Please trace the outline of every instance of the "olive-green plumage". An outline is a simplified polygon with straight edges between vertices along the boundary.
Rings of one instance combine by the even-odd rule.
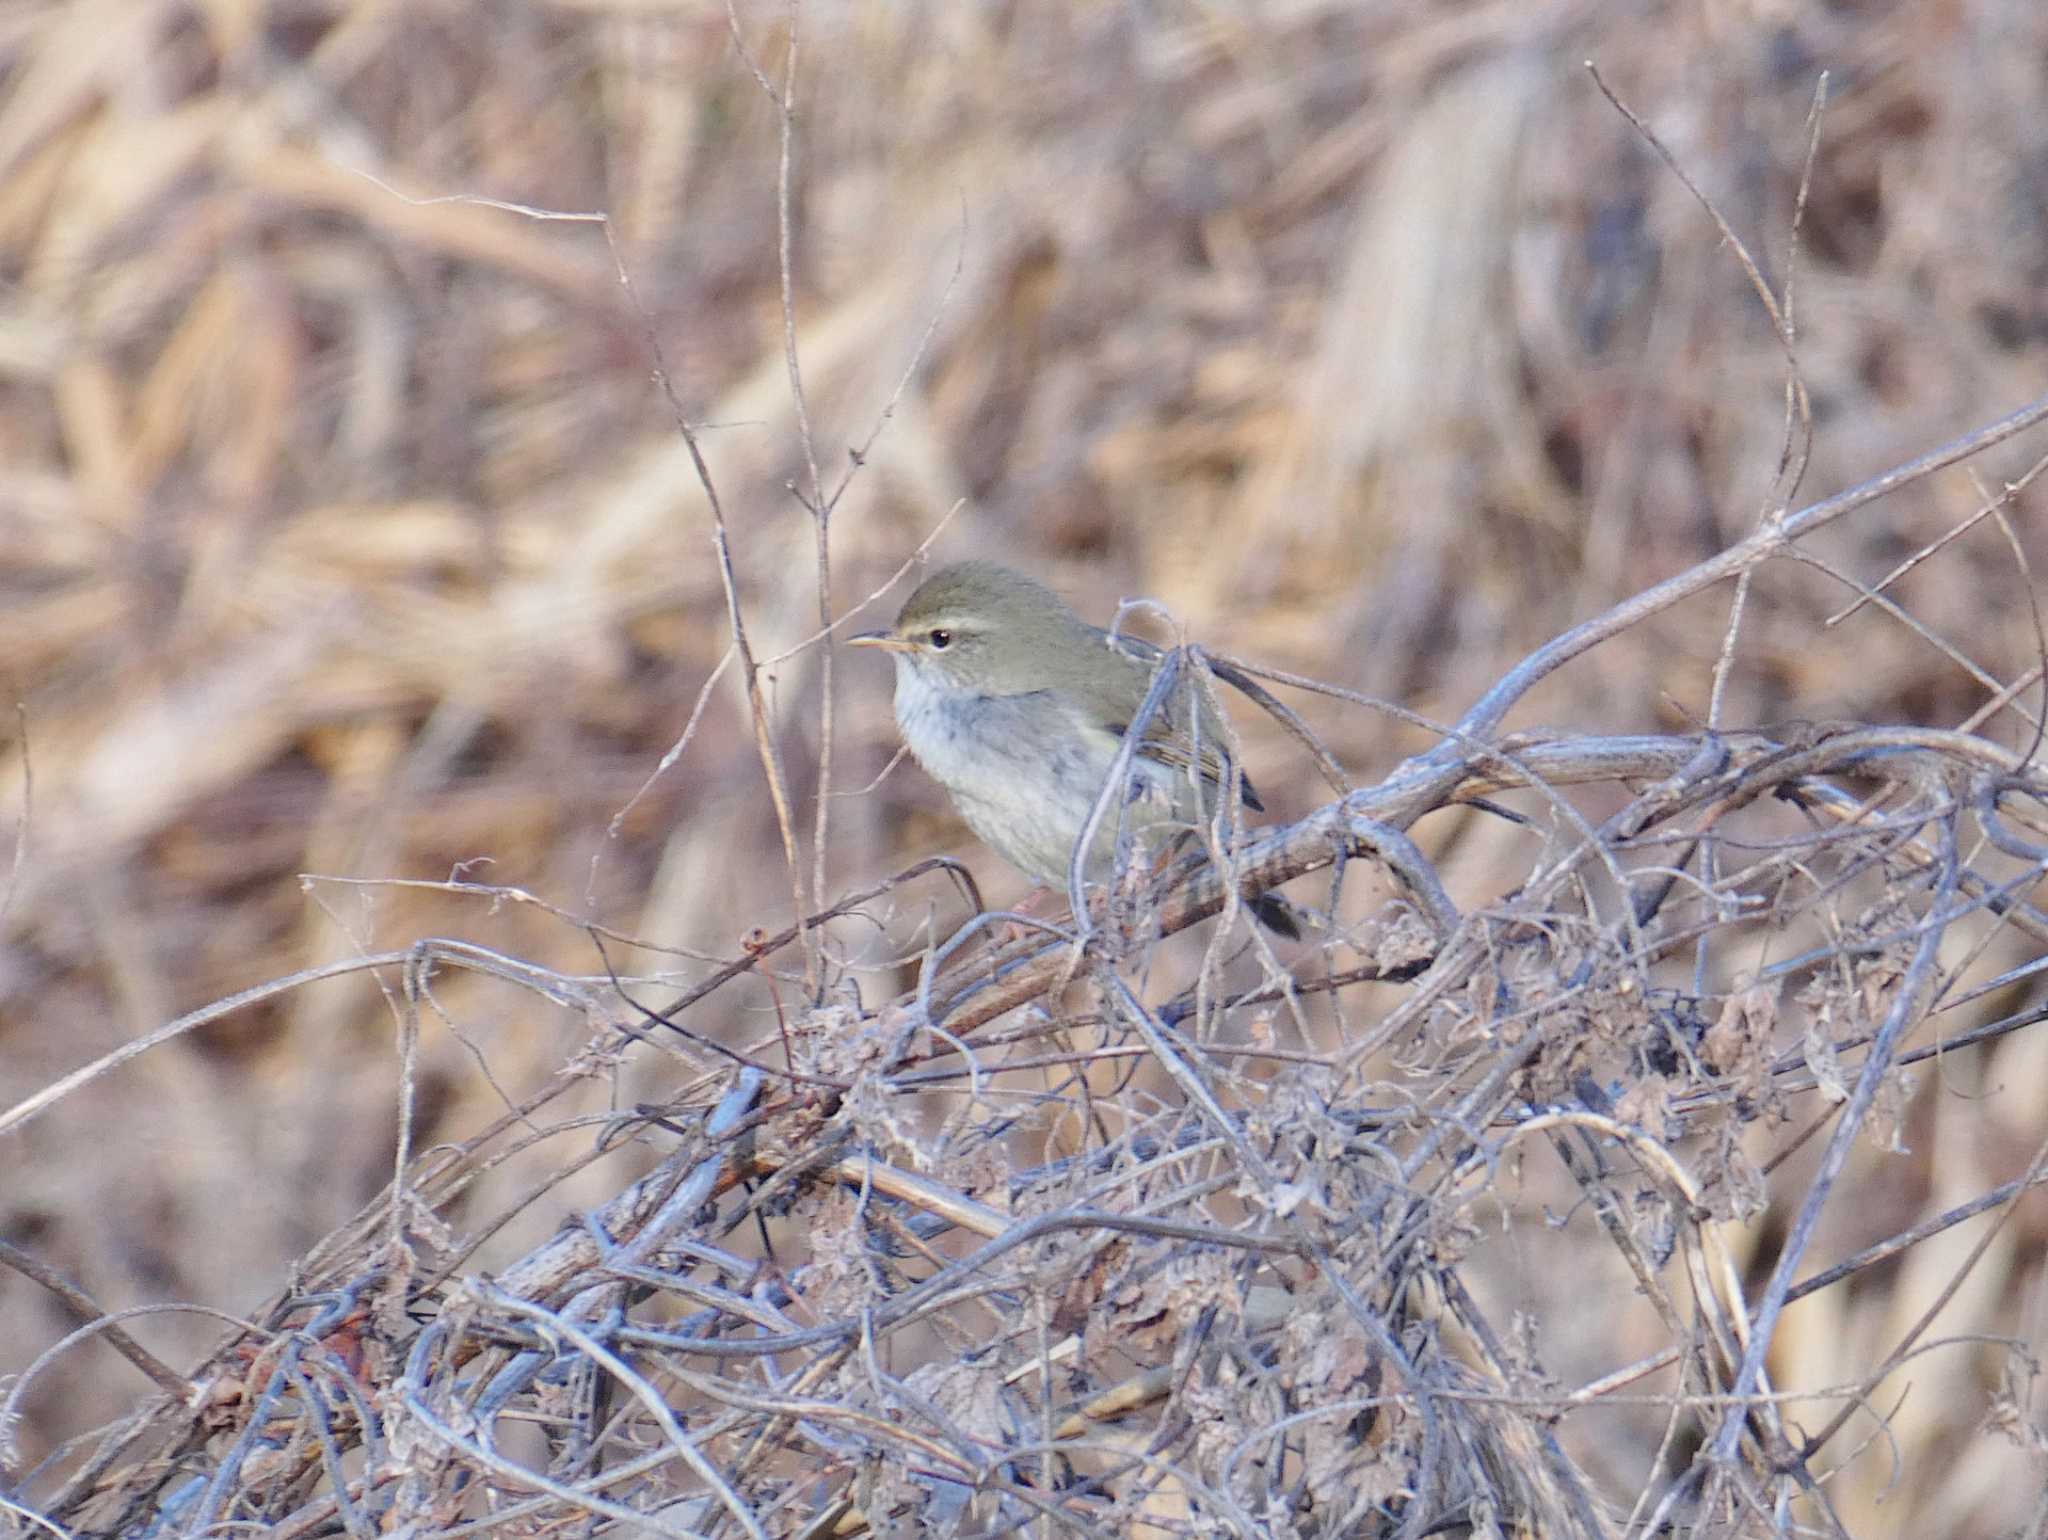
[[[937,570],[911,595],[891,628],[849,639],[890,652],[896,664],[895,712],[907,745],[922,766],[949,791],[966,821],[989,847],[1035,880],[1064,888],[1073,851],[1148,690],[1159,654],[1149,643],[1110,634],[1081,620],[1057,594],[1033,578],[989,562],[965,561]],[[1121,814],[1125,828],[1155,837],[1213,815],[1224,795],[1224,776],[1235,774],[1243,806],[1259,811],[1257,795],[1224,753],[1222,725],[1206,704],[1191,710],[1189,692],[1176,690],[1150,723],[1135,755]],[[1085,873],[1090,881],[1106,878],[1114,861],[1118,808],[1110,804],[1090,848]],[[1263,923],[1287,936],[1299,935],[1290,906],[1276,897],[1260,897],[1251,906]]]

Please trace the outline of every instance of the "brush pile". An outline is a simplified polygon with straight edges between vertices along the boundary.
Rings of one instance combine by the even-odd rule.
[[[158,10],[87,0],[0,20],[0,665],[19,708],[0,750],[0,813],[15,845],[0,910],[0,1529],[81,1536],[868,1535],[2048,1534],[2041,1498],[2048,828],[2037,470],[2048,447],[2039,185],[2048,12],[1993,0],[1979,22],[1554,4],[1401,16],[1313,1],[1260,20],[1103,7],[561,6],[493,18],[355,3]],[[894,751],[886,673],[822,636],[882,623],[923,546],[1033,568],[1099,621],[1129,597],[1181,690],[1215,692],[1273,812],[1226,856],[1134,870],[1079,915],[1014,915],[1018,890]],[[1297,946],[1250,925],[1243,899],[1278,886],[1319,925]]]

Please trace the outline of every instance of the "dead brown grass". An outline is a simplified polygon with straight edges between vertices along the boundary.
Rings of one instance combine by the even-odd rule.
[[[1845,505],[1824,502],[2039,395],[2045,356],[2040,8],[1493,5],[1450,9],[806,6],[787,117],[788,10],[704,5],[194,7],[25,2],[0,17],[0,671],[19,708],[0,747],[0,827],[20,836],[0,904],[0,1359],[8,1520],[40,1533],[755,1532],[1418,1534],[1441,1520],[1532,1534],[1782,1533],[2040,1535],[2043,1120],[2039,888],[2038,496],[1998,496],[2043,450],[2037,431]],[[821,504],[835,618],[853,615],[913,551],[994,553],[1052,576],[1094,614],[1149,594],[1216,650],[1322,684],[1278,689],[1340,768],[1341,788],[1273,715],[1235,711],[1276,821],[1239,870],[1329,911],[1322,945],[1267,954],[1196,880],[1129,900],[1063,940],[959,932],[973,905],[935,852],[961,855],[998,903],[1016,892],[912,768],[891,773],[885,681],[818,642]],[[1591,56],[1746,244],[1788,321],[1815,432],[1787,431],[1787,349],[1710,217],[1579,68]],[[530,219],[448,193],[610,214],[611,227]],[[649,373],[657,347],[706,474]],[[1810,105],[1820,70],[1832,81],[1808,178]],[[1568,667],[1512,672],[1553,636]]]

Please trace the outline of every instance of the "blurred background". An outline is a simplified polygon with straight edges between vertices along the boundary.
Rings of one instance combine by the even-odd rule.
[[[831,782],[821,782],[818,522],[786,364],[777,221],[782,82],[787,9],[685,0],[381,5],[340,0],[14,0],[0,14],[0,824],[0,1108],[181,1013],[295,971],[451,934],[580,974],[603,971],[587,936],[555,914],[381,879],[501,883],[695,958],[732,956],[747,931],[789,924],[793,893],[736,672],[709,682],[732,638],[704,494],[654,375],[654,345],[702,438],[799,825],[829,790],[824,898],[941,851],[962,853],[999,902],[1022,891],[911,765],[873,784],[895,749],[886,666],[835,654]],[[789,204],[795,338],[829,522],[832,616],[870,600],[927,539],[933,559],[989,554],[1040,572],[1100,620],[1123,598],[1155,598],[1204,643],[1451,719],[1533,644],[1744,536],[1772,503],[1786,432],[1786,355],[1715,224],[1589,78],[1588,59],[1666,143],[1790,301],[1818,436],[1795,503],[1827,495],[2005,413],[2048,387],[2048,14],[2035,0],[1945,3],[978,4],[814,2],[801,7]],[[0,1143],[0,1235],[70,1274],[109,1309],[176,1299],[246,1310],[388,1181],[396,1131],[393,1013],[378,979],[356,973],[231,1012],[91,1085]],[[1960,662],[1874,606],[1824,626],[1855,595],[1821,566],[1782,562],[1753,591],[1724,719],[1733,725],[1847,717],[1955,726],[2035,661],[2027,569],[1988,520],[1889,590]],[[1883,1463],[1844,1510],[1987,1536],[2018,1522],[2040,1473],[2039,1401],[1960,1352],[1926,1361],[1893,1433],[1935,1484],[1887,1510]],[[2048,1107],[2043,1049],[2029,1033],[1920,1088],[1905,1144],[1961,1160],[1941,1193],[1913,1154],[1889,1154],[1901,1201],[1829,1255],[2018,1173]],[[455,978],[423,1043],[417,1144],[469,1133],[582,1044],[587,1026]],[[1684,731],[1704,720],[1727,591],[1638,629],[1542,687],[1510,725]],[[1813,543],[1825,566],[1869,584],[1976,509],[1983,489],[1956,469],[1866,510]],[[1917,1311],[1906,1270],[1787,1315],[1802,1383],[1879,1355]],[[91,1345],[35,1386],[19,1436],[30,1458],[129,1404],[143,1382]],[[2040,1340],[2042,1207],[2027,1205],[1948,1327]],[[1295,698],[1358,779],[1430,742],[1365,709]],[[47,1292],[0,1270],[0,1373],[19,1370],[72,1325]],[[1312,808],[1321,783],[1282,733],[1241,710],[1251,764],[1277,815]],[[134,1330],[176,1364],[216,1339],[215,1323],[159,1318]],[[442,200],[455,193],[612,216],[612,231]],[[1821,72],[1829,95],[1794,256],[1793,219]],[[1447,867],[1461,902],[1488,895],[1483,844]],[[644,1092],[630,1068],[592,1084],[593,1111]],[[1986,485],[2025,467],[2024,443],[1975,466]],[[2048,552],[2026,501],[2012,517],[2028,562]],[[1539,1232],[1517,1286],[1544,1303]],[[916,573],[855,620],[885,624]],[[655,774],[705,692],[685,751]]]

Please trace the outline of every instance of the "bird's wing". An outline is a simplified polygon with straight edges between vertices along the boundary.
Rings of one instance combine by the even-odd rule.
[[[1155,724],[1137,751],[1140,756],[1168,766],[1178,772],[1185,773],[1193,761],[1190,741],[1186,736],[1172,733]],[[1224,784],[1223,776],[1235,764],[1205,735],[1202,747],[1200,771],[1201,777],[1210,787],[1220,790]],[[1243,806],[1252,812],[1263,812],[1263,806],[1249,777],[1237,770],[1236,777]]]
[[[1188,692],[1176,689],[1150,724],[1137,751],[1141,756],[1185,774],[1194,762],[1194,736],[1188,730]],[[1198,697],[1201,778],[1213,788],[1222,789],[1226,774],[1235,773],[1244,806],[1253,812],[1264,810],[1249,777],[1236,768],[1225,747],[1224,725],[1217,713]],[[1163,652],[1142,638],[1118,636],[1117,647],[1148,680]],[[1120,738],[1128,731],[1128,721],[1103,724]]]

